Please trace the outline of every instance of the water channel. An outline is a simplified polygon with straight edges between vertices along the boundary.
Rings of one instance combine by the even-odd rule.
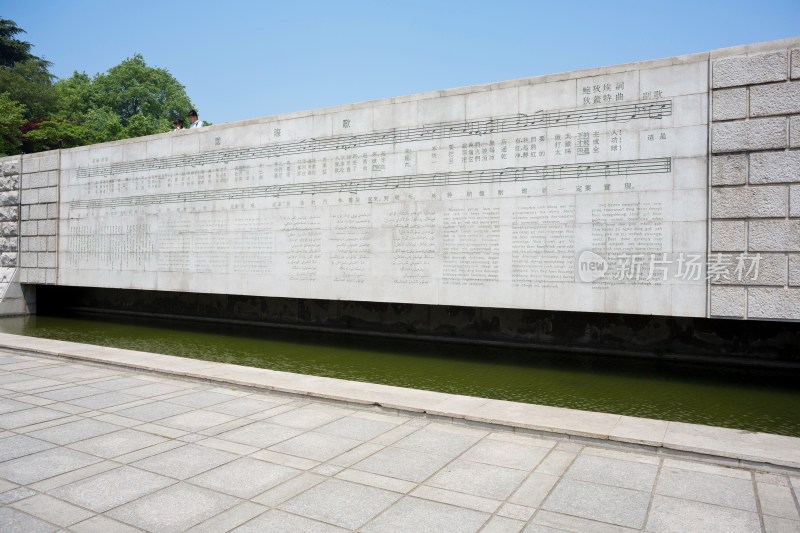
[[[13,317],[0,319],[1,332],[151,352],[300,373],[498,399],[783,434],[800,437],[800,388],[796,375],[741,368],[722,368],[706,365],[541,352],[518,349],[392,339],[210,323],[90,315]]]

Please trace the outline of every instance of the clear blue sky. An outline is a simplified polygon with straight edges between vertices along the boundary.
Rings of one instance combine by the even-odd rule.
[[[0,18],[11,19],[28,32],[23,38],[35,45],[33,52],[53,62],[52,73],[64,78],[76,70],[92,75],[104,71],[139,51],[149,64],[169,70],[184,85],[204,120],[218,123],[400,95],[671,56],[800,35],[800,0],[694,1],[675,0],[461,1],[366,1],[344,0],[279,2],[226,0],[129,0],[0,0]]]

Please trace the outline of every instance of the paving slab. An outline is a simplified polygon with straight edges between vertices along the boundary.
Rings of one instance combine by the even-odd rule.
[[[69,445],[70,448],[81,451],[104,458],[111,458],[123,455],[137,450],[155,445],[166,441],[167,439],[149,433],[138,431],[131,429],[126,429],[107,434],[77,442]]]
[[[451,461],[450,457],[436,454],[393,447],[388,447],[375,453],[354,465],[354,469],[394,478],[420,483],[442,468]]]
[[[189,444],[131,463],[132,466],[177,479],[183,480],[237,459],[237,455],[219,450],[193,444]]]
[[[319,521],[353,530],[360,527],[390,506],[402,496],[397,493],[332,478],[283,503],[279,507],[283,510]]]
[[[47,533],[56,531],[60,528],[37,518],[31,516],[18,510],[5,507],[7,508],[0,508],[0,531],[11,533]]]
[[[0,439],[0,463],[6,461],[38,452],[55,447],[51,443],[24,435],[16,435]]]
[[[96,463],[101,462],[100,458],[77,451],[64,448],[54,448],[0,463],[0,477],[21,484],[29,484],[49,478]]]
[[[114,432],[123,429],[121,426],[105,422],[89,419],[85,419],[55,426],[35,431],[28,433],[28,436],[35,437],[53,443],[61,445],[69,444],[94,437]]]
[[[366,533],[417,533],[423,531],[427,533],[476,533],[490,517],[489,513],[472,510],[413,497],[405,497],[361,529]]]
[[[751,480],[716,475],[707,473],[663,467],[660,474],[655,490],[656,494],[686,499],[753,512],[756,512],[756,499]],[[713,491],[707,489],[711,486],[715,487]]]
[[[616,487],[568,479],[562,479],[556,486],[544,502],[542,508],[554,512],[636,529],[643,528],[650,497],[649,493]]]
[[[300,470],[247,457],[243,457],[193,477],[188,481],[198,485],[244,499],[252,498],[302,473]]]
[[[346,533],[348,530],[307,518],[288,513],[280,510],[271,510],[264,513],[256,518],[233,530],[234,533],[284,533],[288,532],[299,533]]]
[[[0,417],[0,429],[17,429],[43,422],[68,417],[66,413],[43,407],[36,407],[30,406],[30,408],[23,410],[17,410],[5,414]]]
[[[527,476],[528,472],[494,465],[489,465],[456,459],[424,483],[428,485],[497,500],[505,500],[513,493]]]
[[[11,505],[12,507],[62,527],[67,527],[92,517],[94,513],[73,505],[67,503],[47,495],[40,494],[18,502]]]
[[[175,480],[128,466],[122,466],[60,487],[49,491],[51,495],[98,513],[102,513],[109,510],[176,483]]]
[[[183,483],[178,483],[107,512],[110,517],[138,528],[155,533],[168,533],[184,531],[240,503],[239,499],[203,488]]]
[[[575,460],[564,475],[568,478],[632,489],[640,491],[650,492],[654,484],[658,470],[658,464],[648,464],[605,457],[588,455],[580,455]]]
[[[705,533],[757,533],[762,530],[757,513],[694,501],[659,495],[655,495],[653,505],[646,528],[648,532],[657,533],[683,533],[687,531],[701,531]]]

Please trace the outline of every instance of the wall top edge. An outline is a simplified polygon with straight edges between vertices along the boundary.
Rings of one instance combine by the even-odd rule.
[[[709,52],[711,60],[740,55],[749,55],[774,51],[783,51],[792,48],[796,48],[800,47],[800,37],[791,37],[791,38],[741,45],[713,50]]]
[[[538,84],[613,74],[637,69],[654,68],[690,63],[708,61],[715,58],[791,48],[800,46],[800,37],[796,37],[691,54],[564,72],[490,83],[453,88],[332,106],[321,108],[260,117],[205,127],[199,132],[220,131],[235,128],[265,124],[326,114],[350,111],[370,107],[403,103],[503,89],[508,89]],[[154,135],[66,149],[71,152],[77,152],[94,149],[98,147],[109,148],[164,138],[173,138],[177,135],[193,135],[199,133],[193,129],[182,132],[170,132]]]
[[[22,154],[14,157],[22,157],[24,161],[30,161],[34,159],[44,158],[52,156],[57,156],[62,149],[55,149],[53,150],[32,153],[28,154]],[[132,140],[131,138],[126,140]],[[109,144],[108,142],[104,144]],[[66,150],[71,150],[70,148]]]

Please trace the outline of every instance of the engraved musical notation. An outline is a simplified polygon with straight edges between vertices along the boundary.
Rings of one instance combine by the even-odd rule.
[[[76,175],[80,178],[113,175],[247,160],[277,157],[314,152],[336,150],[348,150],[364,147],[446,138],[480,136],[497,133],[607,122],[625,122],[641,119],[660,119],[672,115],[672,99],[642,103],[628,103],[591,108],[537,112],[530,114],[519,114],[489,119],[466,121],[443,122],[403,129],[384,130],[363,134],[315,138],[283,143],[276,143],[246,148],[210,151],[200,154],[147,159],[100,166],[79,168]]]
[[[551,179],[585,178],[589,177],[670,173],[672,168],[672,159],[668,158],[658,158],[573,164],[517,167],[499,169],[436,173],[404,176],[376,177],[354,180],[343,180],[323,182],[310,182],[220,190],[195,191],[73,201],[68,204],[73,209],[83,209],[175,203],[243,199],[329,193],[355,193],[371,190],[385,190],[528,181]]]

